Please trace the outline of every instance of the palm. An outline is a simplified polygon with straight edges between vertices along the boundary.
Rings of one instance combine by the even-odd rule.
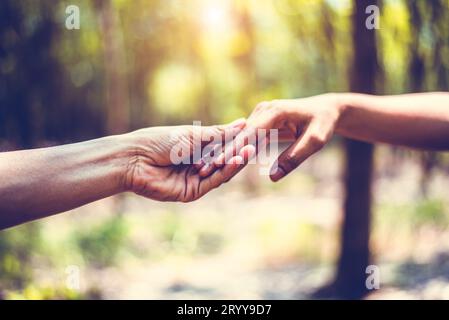
[[[147,137],[145,141],[148,147],[143,149],[151,150],[147,152],[140,152],[133,169],[132,178],[132,190],[138,194],[153,199],[163,201],[174,201],[189,202],[199,198],[211,190],[217,187],[231,178],[242,168],[242,165],[232,163],[215,172],[210,177],[200,177],[196,166],[192,162],[191,156],[190,158],[190,164],[174,164],[172,157],[173,148],[181,148],[184,150],[193,150],[194,144],[198,141],[193,138],[196,134],[204,134],[204,130],[209,130],[208,134],[223,134],[224,130],[213,127],[207,127],[203,128],[187,126],[178,127],[174,132],[172,128],[158,128],[158,133],[156,134],[140,131],[135,134],[143,134]],[[235,132],[235,127],[231,129]]]
[[[177,166],[159,167],[154,167],[154,175],[152,176],[153,182],[146,187],[140,194],[150,198],[165,201],[174,201],[189,202],[198,199],[207,191],[212,189],[207,179],[200,178],[195,168],[191,165],[175,165]]]

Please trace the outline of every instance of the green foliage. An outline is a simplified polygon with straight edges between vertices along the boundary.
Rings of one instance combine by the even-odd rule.
[[[403,227],[407,226],[411,229],[415,229],[427,225],[443,228],[447,226],[449,221],[449,214],[447,211],[447,207],[442,199],[427,199],[418,201],[415,203],[399,204],[383,204],[379,206],[376,211],[377,218],[382,225],[387,225],[394,226],[399,224]]]
[[[84,298],[80,293],[66,288],[60,288],[48,287],[40,288],[32,285],[28,285],[24,290],[18,291],[11,291],[6,294],[6,299],[11,300],[72,300],[76,300]]]
[[[0,85],[0,125],[0,139],[31,145],[46,140],[68,141],[103,134],[116,130],[107,124],[108,115],[125,110],[120,123],[126,128],[190,122],[194,118],[208,123],[229,121],[248,114],[259,101],[272,99],[299,97],[330,91],[344,91],[348,89],[348,72],[352,61],[350,13],[351,0],[329,1],[290,0],[257,2],[251,1],[204,0],[180,1],[112,1],[107,3],[90,0],[78,1],[82,15],[81,30],[71,31],[64,28],[64,10],[69,1],[59,1],[57,5],[44,1],[23,1],[5,0],[0,2],[0,20],[3,24],[0,33]],[[449,61],[446,54],[449,49],[447,21],[449,11],[447,0],[417,1],[417,7],[409,4],[415,1],[385,0],[382,4],[381,30],[378,34],[379,50],[378,54],[387,93],[400,93],[411,90],[410,79],[417,77],[410,68],[410,62],[415,58],[421,59],[425,68],[421,88],[428,90],[448,90]],[[421,26],[414,21],[413,10],[418,12],[422,20]]]
[[[85,260],[88,264],[97,267],[106,267],[115,264],[122,248],[126,243],[128,231],[127,225],[124,219],[120,214],[112,217],[98,225],[90,226],[91,227],[76,230],[73,236],[73,241]]]
[[[124,128],[187,123],[200,118],[204,124],[230,121],[238,117],[247,116],[255,104],[263,100],[299,97],[330,91],[344,91],[348,89],[348,72],[352,62],[351,41],[351,1],[299,0],[262,1],[222,0],[153,0],[77,1],[82,13],[81,30],[69,31],[64,28],[64,10],[71,1],[32,1],[0,0],[0,144],[29,147],[50,141],[61,142],[85,139],[110,133],[117,129],[108,125],[108,120],[119,113],[128,116],[119,119]],[[384,92],[394,94],[413,90],[410,81],[418,77],[410,67],[413,58],[422,62],[424,70],[420,85],[422,90],[448,90],[449,58],[449,2],[445,0],[426,1],[386,0],[382,2],[381,29],[377,33],[379,63],[383,74]],[[51,298],[78,298],[77,294],[61,289],[38,288],[30,284],[33,277],[33,262],[40,252],[56,245],[42,235],[38,223],[0,232],[0,290],[17,289],[10,292],[10,298],[42,299]],[[104,267],[115,264],[128,240],[128,225],[122,216],[115,216],[99,224],[81,226],[68,241],[66,235],[60,236],[65,245],[46,253],[51,264],[58,265],[83,258],[87,267]],[[155,239],[148,251],[179,254],[213,254],[223,248],[225,238],[219,222],[211,220],[213,225],[194,224],[188,218],[176,213],[169,213],[151,226]],[[378,207],[376,217],[391,234],[398,225],[411,230],[427,225],[442,227],[448,226],[448,213],[444,202],[439,200],[423,200],[402,205],[385,204]],[[323,236],[327,231],[308,223],[293,225],[291,232],[276,228],[275,221],[269,221],[261,227],[261,237],[270,240],[263,244],[277,249],[292,245],[292,254],[318,260],[324,255],[319,250]],[[298,192],[298,183],[288,185],[270,184],[270,192],[285,192],[282,188]],[[421,16],[421,27],[413,20],[413,10]],[[447,166],[449,159],[445,154],[440,162]]]
[[[223,235],[217,232],[215,232],[204,230],[206,231],[204,231],[198,233],[197,250],[198,253],[207,254],[214,254],[220,251],[222,248],[224,244],[224,239]]]
[[[23,288],[32,278],[32,265],[33,259],[38,253],[41,246],[41,237],[39,224],[33,223],[0,232],[0,291],[12,288]]]
[[[411,219],[416,226],[423,225],[429,223],[439,227],[443,228],[447,226],[449,221],[449,212],[447,212],[445,204],[442,200],[426,200],[419,202],[414,206],[412,215]]]
[[[154,229],[157,233],[162,246],[165,245],[170,253],[181,254],[215,254],[224,246],[223,231],[219,229],[219,221],[218,226],[212,222],[209,224],[203,225],[197,222],[194,223],[189,219],[175,212],[167,212],[166,216],[160,221],[159,229],[157,229],[158,226]]]

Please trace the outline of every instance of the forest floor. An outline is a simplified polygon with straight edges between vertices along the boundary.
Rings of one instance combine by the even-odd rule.
[[[111,299],[310,299],[312,295],[321,285],[325,285],[332,275],[332,268],[301,264],[288,264],[276,267],[255,269],[225,268],[218,260],[210,261],[201,260],[186,267],[182,276],[175,276],[171,271],[172,264],[148,265],[134,270],[132,275],[120,276],[121,280],[104,292],[104,298]],[[429,266],[424,264],[412,264],[380,266],[382,272],[387,268],[403,268],[408,269],[400,277],[409,277],[409,283],[398,284],[398,282],[382,281],[379,290],[373,290],[365,299],[449,299],[449,259],[445,257],[445,264]],[[117,278],[117,271],[110,270],[101,275],[106,279]]]
[[[139,198],[132,195],[104,200],[76,210],[69,214],[50,218],[42,224],[43,232],[54,237],[45,240],[65,248],[66,235],[75,230],[84,230],[89,237],[97,232],[88,229],[116,212],[124,212],[116,216],[125,220],[127,234],[121,247],[106,250],[109,240],[105,241],[104,247],[97,245],[102,238],[93,238],[95,250],[80,260],[70,254],[63,259],[57,254],[62,266],[80,263],[82,278],[82,291],[97,291],[100,297],[108,299],[307,299],[315,291],[332,279],[339,250],[339,232],[342,219],[341,203],[342,191],[339,154],[331,150],[306,164],[281,183],[273,184],[265,177],[260,177],[255,168],[247,170],[233,181],[196,202],[188,204],[160,203]],[[449,196],[447,192],[449,173],[439,170],[429,177],[427,196],[422,196],[421,172],[418,163],[407,158],[397,162],[384,155],[381,148],[378,153],[374,185],[375,203],[373,207],[373,224],[371,237],[372,261],[380,267],[380,289],[369,294],[368,299],[449,299]],[[117,254],[115,263],[105,266],[96,265],[99,256],[106,251]],[[36,275],[35,283],[50,283]],[[40,274],[48,275],[52,272],[44,269]]]

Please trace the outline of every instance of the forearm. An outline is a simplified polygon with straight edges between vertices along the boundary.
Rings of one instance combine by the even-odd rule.
[[[346,137],[371,142],[382,142],[426,149],[449,150],[449,93],[433,93],[411,94],[393,96],[376,96],[360,94],[335,94],[341,109],[341,116],[336,128],[336,132]]]
[[[0,229],[72,209],[80,206],[115,194],[124,191],[124,177],[132,151],[127,140],[126,136],[113,136],[80,143],[40,149],[0,153]]]

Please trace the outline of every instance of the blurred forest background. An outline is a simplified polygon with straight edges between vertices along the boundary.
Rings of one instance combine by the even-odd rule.
[[[0,151],[73,142],[150,126],[188,124],[200,119],[204,125],[227,122],[249,114],[258,101],[280,98],[295,98],[327,92],[351,91],[384,94],[449,90],[449,0],[247,0],[121,0],[101,1],[1,0],[0,5]],[[281,183],[272,184],[252,166],[223,188],[192,204],[162,204],[127,195],[107,199],[56,217],[0,232],[0,299],[153,298],[332,298],[449,298],[449,155],[378,146],[336,138],[331,144]],[[381,290],[367,293],[365,267],[372,262],[381,269]],[[75,4],[81,9],[81,30],[66,30],[66,6]],[[366,30],[366,6],[377,3],[381,11],[379,30]],[[73,269],[79,277],[80,289],[70,286]]]

